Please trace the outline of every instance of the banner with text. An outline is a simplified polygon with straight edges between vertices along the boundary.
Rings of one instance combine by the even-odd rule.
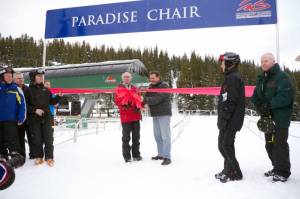
[[[254,25],[277,24],[276,0],[232,0],[228,1],[220,0],[145,0],[143,1],[137,1],[89,6],[59,9],[47,11],[45,35],[45,39],[81,36],[110,34],[170,30],[201,28],[235,26]]]

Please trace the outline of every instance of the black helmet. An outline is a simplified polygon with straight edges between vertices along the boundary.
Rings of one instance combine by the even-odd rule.
[[[10,67],[6,65],[7,66],[1,66],[0,69],[0,75],[1,75],[5,73],[9,73],[14,74],[15,72],[12,67]]]
[[[6,66],[1,66],[0,69],[0,81],[3,81],[3,74],[7,73],[11,73],[12,75],[16,72],[14,72],[13,68]]]
[[[39,74],[40,74],[44,75],[45,73],[45,69],[43,68],[39,68],[37,69],[36,69],[32,71],[29,72],[29,77],[31,82],[34,82],[35,80],[35,76]]]
[[[240,62],[240,56],[238,54],[230,52],[226,52],[225,54],[221,55],[220,54],[219,61],[225,61],[225,67],[228,68],[233,67],[231,66],[236,67],[240,64],[241,60]]]

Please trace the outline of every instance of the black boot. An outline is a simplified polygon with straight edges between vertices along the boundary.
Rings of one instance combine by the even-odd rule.
[[[271,177],[275,175],[274,170],[271,170],[264,173],[265,178],[266,177]]]
[[[231,174],[229,175],[224,174],[220,179],[220,182],[225,183],[229,182],[230,181],[235,181],[242,180],[243,177],[242,174],[239,174],[238,176],[237,172],[231,172]]]
[[[226,183],[230,181],[231,181],[230,177],[224,174],[225,175],[222,175],[219,179],[221,183]]]
[[[165,158],[164,158],[162,163],[160,164],[164,166],[171,164],[171,159]]]
[[[135,157],[134,156],[133,161],[141,161],[143,159],[140,155],[139,157]]]
[[[222,172],[215,174],[215,178],[220,180],[225,174],[223,171]]]
[[[164,158],[158,155],[157,156],[150,158],[153,160],[163,160]]]
[[[25,158],[17,152],[13,152],[9,155],[8,164],[11,165],[14,169],[15,167],[15,169],[20,167],[24,165],[25,163]]]
[[[273,176],[273,182],[286,182],[287,180],[287,178],[276,174]]]

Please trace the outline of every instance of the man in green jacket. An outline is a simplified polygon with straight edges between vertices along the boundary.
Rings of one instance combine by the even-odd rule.
[[[261,117],[258,123],[258,127],[265,133],[265,137],[266,143],[265,147],[274,168],[264,174],[267,177],[273,177],[273,182],[279,181],[284,182],[288,179],[291,173],[290,168],[289,146],[287,142],[288,136],[288,131],[290,124],[293,108],[293,104],[295,91],[290,78],[287,73],[283,72],[275,61],[274,55],[270,53],[266,53],[261,58],[261,62],[263,73],[258,76],[256,84],[256,88],[252,97],[252,101]]]

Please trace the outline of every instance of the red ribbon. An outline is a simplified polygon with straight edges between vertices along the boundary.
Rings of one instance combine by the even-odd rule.
[[[199,87],[197,88],[174,88],[154,89],[143,89],[138,91],[143,92],[150,92],[169,93],[186,94],[205,95],[218,96],[220,93],[220,87]],[[55,94],[59,93],[68,94],[86,94],[105,93],[114,93],[118,90],[116,89],[88,89],[68,88],[52,88],[51,91]],[[246,86],[245,89],[245,93],[246,97],[251,97],[253,94],[255,87],[256,86]],[[135,95],[131,94],[134,99],[138,99],[138,94]]]
[[[123,88],[116,88],[115,91],[116,97],[121,100],[120,101],[121,105],[125,105],[130,104],[135,105],[138,109],[142,108],[141,96],[140,95],[136,90],[134,90]]]

